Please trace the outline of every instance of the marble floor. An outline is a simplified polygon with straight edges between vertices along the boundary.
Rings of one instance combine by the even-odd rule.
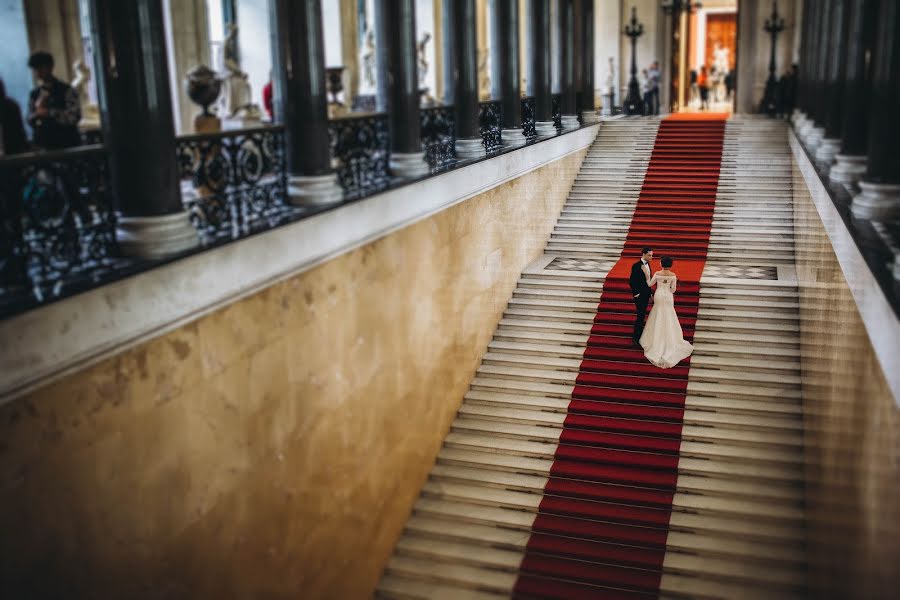
[[[680,460],[660,585],[661,597],[736,598],[803,598],[806,574],[798,300],[793,222],[789,148],[783,123],[737,117],[728,120],[707,264],[701,280],[701,296],[684,414]],[[660,120],[653,117],[605,122],[586,158],[543,256],[524,270],[380,584],[376,595],[385,598],[498,598],[511,596],[553,459],[606,274],[620,256]]]

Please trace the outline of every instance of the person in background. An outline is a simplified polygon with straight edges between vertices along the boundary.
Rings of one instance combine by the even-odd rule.
[[[658,61],[654,61],[651,65],[648,72],[650,92],[652,101],[652,109],[648,114],[658,115],[660,110],[659,91],[661,80],[661,74]]]
[[[700,110],[709,109],[709,79],[707,73],[707,69],[704,64],[700,69],[697,83],[700,93],[701,102],[700,106]]]
[[[690,69],[690,98],[689,103],[691,106],[699,104],[699,90],[697,82],[698,74],[696,69]]]
[[[729,70],[725,76],[724,81],[726,92],[726,100],[730,102],[732,100],[734,87],[734,70]]]
[[[0,156],[4,156],[26,152],[29,148],[19,105],[12,99],[7,96],[4,82],[0,78]]]
[[[263,106],[270,120],[273,120],[273,85],[271,76],[271,72],[269,80],[262,89]]]
[[[642,69],[639,81],[641,88],[642,98],[644,105],[644,109],[643,113],[645,116],[653,114],[652,111],[652,98],[651,83],[647,69]]]
[[[776,89],[777,107],[777,114],[782,117],[790,116],[793,110],[795,101],[797,64],[793,64],[790,69],[784,73],[777,83]]]
[[[32,70],[37,83],[36,87],[30,93],[28,109],[28,121],[34,132],[34,145],[42,149],[53,150],[80,145],[80,137],[77,125],[82,117],[77,92],[70,86],[54,77],[53,73],[54,63],[53,56],[46,52],[36,52],[29,57],[28,65]]]

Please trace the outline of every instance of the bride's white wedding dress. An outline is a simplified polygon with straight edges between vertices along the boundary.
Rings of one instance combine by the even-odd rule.
[[[685,358],[691,355],[693,348],[692,344],[683,339],[683,333],[674,306],[674,295],[677,278],[674,274],[661,276],[657,272],[649,281],[650,286],[657,285],[656,291],[654,295],[654,303],[641,338],[640,343],[644,350],[646,358],[657,367],[668,369],[676,365]]]

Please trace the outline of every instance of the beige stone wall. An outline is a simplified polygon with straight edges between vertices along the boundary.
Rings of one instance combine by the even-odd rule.
[[[540,255],[586,150],[582,150],[431,217],[0,408],[0,586],[28,597],[181,598],[365,598],[372,592],[523,267]]]
[[[800,303],[807,487],[810,581],[816,598],[890,598],[900,587],[900,467],[900,412],[890,391],[849,288],[801,174],[794,165],[795,222]]]

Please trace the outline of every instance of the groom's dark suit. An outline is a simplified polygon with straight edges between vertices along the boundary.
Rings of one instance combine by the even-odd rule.
[[[652,292],[647,283],[647,277],[642,269],[643,261],[639,260],[632,265],[629,281],[637,314],[634,326],[633,339],[635,343],[639,343],[640,337],[643,332],[648,305]],[[648,262],[648,270],[652,276],[652,271]]]

